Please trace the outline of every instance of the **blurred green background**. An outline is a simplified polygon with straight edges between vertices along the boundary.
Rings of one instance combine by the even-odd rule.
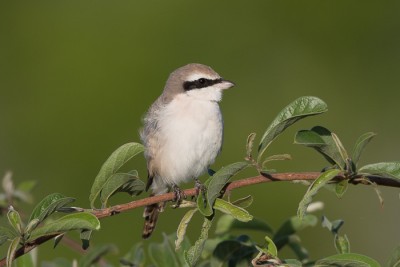
[[[268,153],[291,153],[293,161],[271,164],[279,171],[318,171],[327,165],[318,155],[309,149],[293,145],[293,137],[296,130],[322,125],[337,133],[349,149],[361,133],[373,131],[379,134],[367,149],[361,164],[398,160],[400,126],[398,122],[400,110],[398,103],[400,95],[400,1],[394,1],[161,1],[1,1],[0,10],[0,173],[11,169],[17,182],[32,179],[40,182],[34,193],[37,202],[47,194],[58,192],[77,198],[75,206],[88,207],[88,191],[101,165],[111,152],[124,143],[137,140],[143,114],[160,93],[170,72],[191,61],[210,65],[225,78],[235,81],[237,86],[225,92],[221,105],[225,121],[225,138],[223,151],[212,168],[217,169],[224,165],[244,159],[246,135],[254,131],[260,136],[278,112],[291,101],[302,95],[316,95],[328,103],[329,113],[303,121],[286,132],[273,144]],[[349,236],[352,252],[367,254],[383,263],[400,240],[399,189],[381,188],[385,203],[382,209],[372,187],[353,186],[340,201],[328,191],[321,192],[316,199],[325,201],[324,215],[331,219],[343,218],[346,222],[341,231]],[[306,189],[303,185],[277,183],[260,185],[234,191],[233,198],[251,193],[256,200],[250,210],[253,215],[268,221],[275,229],[286,218],[296,213],[297,205]],[[102,220],[102,230],[93,236],[92,244],[117,243],[122,255],[140,239],[142,228],[142,209]],[[301,237],[313,259],[335,254],[331,234],[319,226],[305,231]],[[183,211],[169,209],[162,216],[152,240],[161,240],[161,232],[172,233],[176,228]],[[62,256],[79,257],[68,248],[53,249],[50,243],[39,250],[39,258],[47,260]],[[145,161],[140,157],[129,166],[138,169],[142,177],[146,178]],[[201,221],[199,217],[190,229],[192,241],[197,237]],[[130,201],[129,196],[115,198],[113,204]],[[292,255],[285,249],[283,257]],[[261,241],[263,237],[254,235],[255,239]],[[249,171],[242,176],[257,174]],[[6,254],[3,246],[0,255]]]

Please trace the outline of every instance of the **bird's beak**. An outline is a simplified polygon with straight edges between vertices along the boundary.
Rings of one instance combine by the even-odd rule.
[[[228,89],[236,85],[235,84],[235,83],[231,81],[223,79],[222,78],[221,87],[223,89]]]

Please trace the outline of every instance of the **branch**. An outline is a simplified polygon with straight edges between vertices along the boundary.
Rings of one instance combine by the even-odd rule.
[[[224,192],[228,192],[234,189],[251,185],[268,182],[279,181],[309,180],[315,180],[320,174],[316,172],[310,172],[308,173],[279,173],[271,175],[265,176],[260,175],[254,177],[246,178],[228,183],[228,184]],[[101,218],[110,216],[133,209],[140,207],[142,207],[161,202],[172,201],[176,198],[174,193],[165,193],[167,194],[158,195],[138,200],[104,209],[95,211],[92,212],[96,217]],[[184,190],[184,194],[187,196],[196,196],[196,189],[194,188]]]
[[[318,172],[305,172],[301,173],[283,173],[267,174],[246,178],[228,183],[225,189],[225,193],[234,190],[234,189],[256,184],[269,182],[288,181],[311,181],[317,179],[321,173]],[[99,219],[106,217],[112,216],[129,210],[161,202],[172,201],[176,198],[174,193],[167,193],[161,195],[153,196],[123,204],[117,205],[100,210],[89,210]],[[15,259],[27,253],[36,247],[58,235],[59,234],[49,235],[50,236],[41,237],[26,244],[18,249],[16,252]],[[400,181],[374,176],[368,177],[369,181],[378,185],[400,188]],[[372,183],[366,183],[362,177],[351,179],[351,183],[369,185]],[[194,188],[184,190],[185,196],[192,196],[196,195],[196,189]],[[7,265],[5,258],[0,261],[0,267]],[[342,176],[338,176],[334,179],[341,180],[346,178]]]

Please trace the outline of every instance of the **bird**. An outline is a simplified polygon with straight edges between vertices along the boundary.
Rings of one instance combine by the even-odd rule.
[[[148,177],[146,191],[151,190],[151,196],[163,194],[174,190],[176,199],[178,203],[184,195],[178,184],[195,181],[196,190],[205,188],[197,178],[207,171],[210,165],[214,163],[216,157],[221,151],[223,139],[223,120],[219,104],[222,99],[222,91],[235,86],[233,82],[223,78],[209,66],[197,63],[191,63],[178,68],[170,74],[161,94],[150,107],[143,119],[143,126],[140,131],[140,137],[144,146],[144,154],[147,164]],[[142,236],[145,240],[150,237],[155,228],[159,213],[164,210],[165,202],[149,205],[145,207],[143,215],[145,221]]]

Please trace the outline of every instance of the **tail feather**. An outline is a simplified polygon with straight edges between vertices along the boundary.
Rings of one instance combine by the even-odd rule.
[[[143,216],[145,219],[143,231],[142,236],[143,239],[146,239],[150,237],[156,226],[156,225],[158,218],[159,213],[163,211],[165,205],[165,201],[161,203],[157,203],[147,206],[146,206],[144,211]]]

